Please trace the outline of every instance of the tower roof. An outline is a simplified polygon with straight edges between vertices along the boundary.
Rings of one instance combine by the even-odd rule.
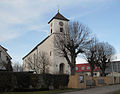
[[[58,12],[48,23],[48,24],[54,19],[58,19],[68,21],[70,21]]]

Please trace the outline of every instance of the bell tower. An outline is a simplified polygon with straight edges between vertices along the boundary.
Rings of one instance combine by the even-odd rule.
[[[63,16],[63,15],[59,13],[59,9],[58,12],[48,23],[49,25],[49,35],[57,33],[60,33],[64,32],[65,34],[66,31],[67,26],[68,28],[68,22],[69,20]]]
[[[50,42],[49,42],[51,46],[52,44],[51,48],[52,56],[51,57],[52,61],[51,59],[52,63],[52,65],[51,69],[55,74],[58,73],[64,73],[68,74],[71,72],[68,70],[71,70],[67,67],[69,66],[67,62],[64,57],[60,57],[56,50],[53,48],[55,47],[54,44],[56,39],[55,38],[56,35],[58,34],[62,34],[62,33],[66,34],[67,32],[66,28],[67,30],[68,28],[68,21],[70,21],[61,14],[60,14],[59,10],[56,15],[48,22],[49,26],[49,35],[51,35],[50,38]]]

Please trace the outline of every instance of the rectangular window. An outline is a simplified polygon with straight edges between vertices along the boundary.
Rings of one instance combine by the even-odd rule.
[[[78,69],[78,67],[76,67],[76,72]]]
[[[81,67],[81,70],[85,70],[85,67]]]
[[[50,52],[50,57],[51,55],[51,50]]]
[[[63,32],[63,28],[60,28],[60,32]]]
[[[80,75],[79,79],[81,84],[82,83],[84,82],[84,76],[82,75]]]
[[[91,69],[89,68],[91,67],[87,66],[87,70]]]

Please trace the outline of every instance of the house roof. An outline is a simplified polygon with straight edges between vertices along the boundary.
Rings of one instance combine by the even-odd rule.
[[[11,60],[12,58],[11,57],[7,52],[8,50],[2,46],[0,44],[0,46],[4,51]]]
[[[25,56],[21,59],[24,59],[26,57],[36,49],[38,49],[36,48],[40,45],[50,37],[49,35],[48,37],[47,37],[36,46]]]
[[[120,63],[120,61],[110,61],[113,63]]]
[[[65,18],[63,15],[58,12],[48,23],[49,24],[53,19],[57,19],[62,20],[69,21],[69,19]]]

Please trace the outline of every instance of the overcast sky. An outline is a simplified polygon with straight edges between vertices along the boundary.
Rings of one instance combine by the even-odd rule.
[[[48,22],[57,12],[58,6],[60,10],[60,13],[70,20],[71,21],[78,21],[88,26],[91,30],[97,37],[100,41],[104,41],[109,43],[115,47],[117,55],[118,54],[120,53],[120,0],[0,0],[0,44],[4,47],[8,49],[8,53],[10,54],[13,59],[13,61],[18,61],[22,62],[22,57],[23,57],[33,48],[39,43],[46,37],[49,35],[49,30],[48,32],[49,27]],[[77,59],[77,62],[80,63],[81,59]]]

